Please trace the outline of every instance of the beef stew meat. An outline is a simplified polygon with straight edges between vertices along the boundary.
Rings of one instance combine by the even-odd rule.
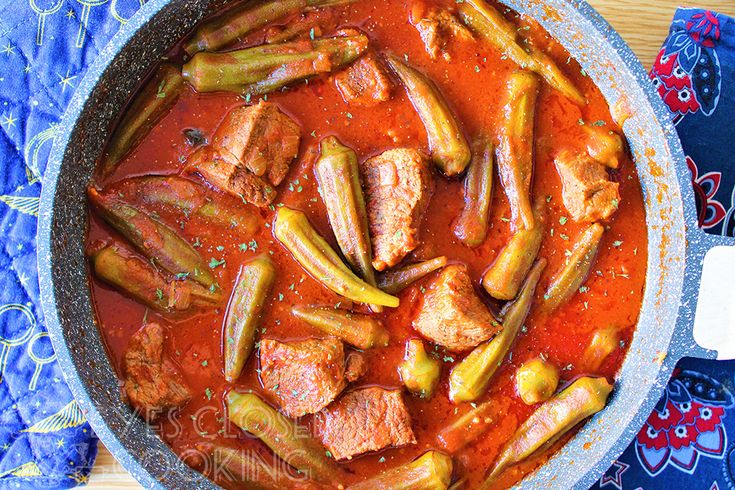
[[[399,148],[386,151],[365,161],[362,167],[362,173],[367,201],[367,210],[370,233],[373,245],[373,265],[376,270],[381,271],[394,266],[400,262],[414,249],[419,245],[419,228],[433,189],[433,181],[427,157],[421,151],[407,148]]]
[[[367,387],[350,392],[318,414],[316,418],[322,442],[336,460],[345,460],[370,451],[377,451],[391,446],[398,447],[416,443],[411,420],[400,391],[376,387]]]
[[[124,374],[124,392],[132,407],[149,417],[155,417],[166,411],[184,406],[192,397],[192,393],[174,364],[164,353],[164,328],[157,323],[148,323],[132,336],[124,356],[123,370]]]
[[[230,111],[214,133],[211,144],[201,148],[190,159],[187,166],[190,172],[196,172],[213,185],[225,191],[240,197],[246,202],[259,206],[270,204],[276,197],[275,187],[281,183],[288,172],[290,163],[298,153],[300,138],[300,128],[290,117],[282,113],[276,104],[261,101],[257,105],[236,107]]]
[[[386,70],[375,54],[368,54],[360,58],[346,69],[335,75],[335,83],[345,101],[349,104],[364,106],[373,106],[380,102],[389,100],[392,91],[393,85]]]
[[[331,337],[323,339],[310,339],[302,341],[282,342],[271,339],[262,339],[260,343],[260,377],[264,390],[276,400],[283,412],[294,418],[318,412],[334,400],[346,386],[346,363],[343,345],[340,340]],[[349,366],[349,377],[354,378],[358,369],[353,358]]]
[[[539,467],[590,417],[604,408],[638,321],[645,282],[647,239],[642,192],[626,142],[600,91],[575,60],[530,17],[517,14],[494,0],[234,0],[227,9],[204,20],[151,71],[118,120],[87,192],[90,205],[87,253],[97,323],[122,383],[122,395],[182,459],[225,488],[508,488]]]
[[[611,182],[606,168],[585,154],[578,154],[568,151],[562,151],[554,160],[563,185],[562,198],[565,206],[574,220],[581,222],[593,222],[608,219],[617,209],[620,201],[619,184],[615,182]]]
[[[453,352],[466,351],[491,338],[501,331],[502,327],[485,305],[475,291],[466,266],[464,265],[451,264],[443,268],[426,289],[421,306],[412,326],[428,340]]]

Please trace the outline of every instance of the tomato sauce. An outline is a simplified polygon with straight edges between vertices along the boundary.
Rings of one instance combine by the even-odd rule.
[[[271,234],[275,206],[284,205],[304,211],[318,231],[336,248],[312,171],[321,138],[332,134],[356,151],[361,160],[396,146],[427,148],[425,128],[399,85],[390,101],[366,109],[345,104],[330,77],[323,77],[266,96],[302,126],[302,146],[286,180],[279,186],[274,208],[256,208],[210,188],[211,197],[243,207],[257,219],[257,232],[245,234],[235,229],[214,228],[197,218],[160,211],[161,219],[181,232],[210,263],[224,294],[229,297],[240,264],[262,253],[272,254],[278,276],[263,315],[259,336],[284,340],[320,336],[320,332],[290,315],[292,304],[345,305],[349,303],[308,275]],[[523,362],[542,355],[561,370],[562,386],[586,372],[578,364],[596,329],[615,326],[621,334],[620,345],[595,374],[614,379],[639,316],[645,279],[647,240],[643,199],[633,162],[626,156],[613,178],[620,183],[620,207],[608,224],[593,271],[582,289],[572,300],[547,318],[533,309],[511,352],[490,383],[489,391],[476,402],[505,399],[511,404],[507,415],[476,441],[454,455],[455,479],[466,479],[468,489],[477,486],[507,439],[535,408],[526,406],[515,393],[514,372]],[[224,382],[222,324],[227,308],[165,315],[149,310],[90,275],[98,322],[113,364],[119,372],[126,344],[147,318],[167,326],[166,353],[178,366],[195,396],[176,416],[157,421],[161,436],[184,460],[198,441],[223,442],[262,451],[263,445],[227,423],[223,397],[230,389],[263,393],[258,377],[257,351],[249,358],[242,375],[233,385]],[[434,80],[454,111],[469,141],[482,130],[495,135],[505,81],[518,66],[485,42],[449,42],[450,61],[429,59],[416,29],[409,23],[409,5],[400,0],[366,1],[330,11],[340,26],[356,26],[368,35],[376,51],[397,53]],[[544,84],[538,100],[536,117],[534,195],[547,201],[547,228],[540,255],[549,261],[536,294],[542,296],[550,276],[562,266],[575,238],[586,226],[571,221],[562,202],[560,180],[553,163],[553,155],[563,147],[584,151],[584,123],[619,131],[599,90],[562,48],[530,18],[513,17],[538,47],[547,52],[585,95],[590,103],[582,109]],[[101,185],[111,185],[126,177],[147,174],[177,174],[193,149],[186,141],[183,130],[196,127],[209,137],[230,108],[246,103],[236,93],[198,94],[187,88],[171,111]],[[421,229],[422,244],[405,262],[445,255],[453,262],[466,263],[476,284],[511,235],[509,205],[496,174],[488,236],[483,245],[471,250],[454,237],[453,224],[464,204],[462,179],[448,179],[435,172],[436,187]],[[448,400],[447,378],[451,368],[464,356],[438,350],[434,352],[443,363],[441,383],[433,397],[427,400],[404,394],[418,444],[366,454],[341,465],[347,470],[346,485],[413,459],[430,448],[439,448],[437,432],[472,407],[467,403],[456,405]],[[378,314],[390,333],[390,346],[367,351],[368,373],[352,386],[402,387],[397,371],[406,340],[419,336],[411,327],[423,289],[433,274],[400,292],[401,307]],[[506,472],[497,487],[513,484],[547,458],[550,452]],[[122,239],[91,212],[88,240]],[[242,41],[244,45],[262,43],[263,30]],[[451,7],[453,0],[427,2]],[[501,306],[485,297],[492,310]],[[310,415],[300,421],[310,428]],[[233,482],[219,480],[220,485],[233,486]]]

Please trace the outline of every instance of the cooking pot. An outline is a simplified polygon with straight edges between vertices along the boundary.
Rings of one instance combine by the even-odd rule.
[[[588,488],[626,448],[660,397],[675,364],[683,356],[714,358],[717,352],[698,346],[695,337],[708,348],[718,347],[721,357],[733,357],[735,347],[727,342],[727,322],[735,319],[734,293],[735,255],[729,239],[707,235],[698,229],[690,175],[669,113],[651,86],[644,68],[618,34],[585,1],[559,0],[507,0],[509,7],[532,16],[574,56],[606,97],[614,117],[620,121],[634,156],[645,199],[648,240],[647,281],[638,325],[607,407],[593,418],[543,466],[520,483],[522,487]],[[84,250],[87,216],[85,190],[108,135],[110,126],[150,67],[217,4],[220,0],[151,0],[122,28],[87,71],[62,120],[43,179],[38,236],[40,289],[47,326],[68,384],[94,430],[116,459],[146,488],[218,488],[185,464],[121,401],[118,381],[95,323]],[[706,268],[704,286],[709,292],[696,308],[703,263]],[[699,310],[694,330],[695,309]]]

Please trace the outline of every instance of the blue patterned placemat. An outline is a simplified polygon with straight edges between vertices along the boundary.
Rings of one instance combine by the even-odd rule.
[[[64,382],[47,334],[39,301],[35,239],[42,178],[57,124],[86,68],[121,25],[141,6],[138,0],[1,0],[0,8],[0,488],[65,488],[86,482],[97,451],[97,440]]]
[[[3,0],[0,4],[0,284],[0,488],[65,488],[86,482],[96,454],[97,441],[65,384],[46,334],[38,296],[35,235],[42,178],[56,126],[88,64],[145,0]],[[709,11],[680,8],[651,76],[677,123],[693,177],[701,226],[713,233],[735,234],[735,172],[728,171],[735,154],[735,129],[728,116],[734,114],[735,92],[735,30],[733,20]],[[684,360],[667,388],[667,392],[634,442],[594,487],[607,488],[681,488],[700,489],[735,488],[735,442],[727,439],[735,430],[734,380],[735,364]]]

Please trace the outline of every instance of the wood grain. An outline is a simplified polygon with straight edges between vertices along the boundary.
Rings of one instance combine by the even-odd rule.
[[[629,44],[647,69],[651,67],[666,35],[675,10],[681,3],[676,0],[588,0],[590,4],[598,10]],[[102,445],[100,445],[99,455],[90,479],[89,488],[97,490],[125,489],[141,488],[125,471]],[[686,6],[707,8],[735,17],[735,1],[731,0],[689,1]]]

